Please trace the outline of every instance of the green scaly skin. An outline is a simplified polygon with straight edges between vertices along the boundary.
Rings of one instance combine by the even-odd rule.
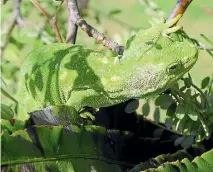
[[[198,50],[187,35],[180,31],[181,27],[177,26],[169,28],[180,19],[180,15],[168,23],[161,22],[146,30],[142,30],[128,40],[125,49],[123,56],[109,57],[104,56],[101,52],[87,49],[80,45],[60,44],[56,44],[46,45],[33,51],[25,60],[21,69],[22,78],[19,96],[22,98],[21,102],[28,113],[29,112],[42,109],[47,106],[60,106],[64,105],[74,110],[71,112],[78,114],[85,106],[90,107],[97,108],[109,106],[123,102],[130,99],[145,98],[156,95],[167,89],[185,74],[196,62],[198,55]],[[181,39],[175,40],[167,34],[178,32],[176,35]]]

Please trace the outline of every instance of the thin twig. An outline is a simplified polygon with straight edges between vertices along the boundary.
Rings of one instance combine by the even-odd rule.
[[[21,16],[20,5],[22,0],[15,0],[14,7],[14,14],[16,19],[16,23],[19,27],[23,24]]]
[[[77,25],[88,34],[88,36],[95,38],[98,42],[107,47],[113,51],[118,53],[118,54],[122,55],[124,50],[124,47],[119,45],[119,44],[115,42],[110,39],[106,38],[103,33],[99,33],[96,29],[87,23],[80,15],[79,11],[77,7],[77,3],[76,0],[67,0],[68,11],[69,10],[73,10],[69,13],[71,13],[71,22],[75,23]]]
[[[179,14],[183,14],[186,10],[189,5],[193,0],[178,0],[176,4],[171,13],[167,19],[166,23],[167,22],[169,21],[173,18]],[[203,44],[202,43],[197,41],[198,47],[200,49],[204,50],[213,51],[213,47],[208,47]],[[211,12],[213,11],[208,11]]]
[[[107,47],[111,50],[121,55],[122,55],[124,51],[124,47],[119,45],[119,44],[115,42],[108,38],[107,39],[103,33],[100,33],[94,28],[90,25],[83,19],[79,19],[77,22],[77,25],[83,29],[88,35],[89,36],[94,38],[103,45]]]
[[[1,48],[1,59],[2,59],[4,52],[9,42],[9,40],[12,34],[12,32],[15,27],[16,23],[16,19],[14,17],[13,20],[10,26],[6,35],[6,39],[4,44]]]
[[[13,31],[16,25],[20,26],[19,27],[22,25],[22,22],[20,8],[21,0],[15,0],[14,3],[14,16],[12,21],[8,29],[8,31],[6,35],[5,43],[4,44],[1,48],[1,57],[2,59],[5,50],[8,44]]]
[[[213,47],[209,47],[204,45],[200,42],[198,42],[199,44],[198,48],[202,50],[204,50],[213,51]]]
[[[67,35],[66,36],[66,43],[70,43],[75,44],[77,35],[78,27],[73,21],[72,23],[72,11],[76,11],[75,10],[79,13],[78,5],[76,1],[71,0],[67,0],[68,17]],[[73,9],[75,7],[78,9]]]
[[[45,9],[41,6],[37,0],[31,0],[32,3],[46,16],[53,28],[55,32],[57,40],[59,40],[57,41],[61,43],[62,41],[63,43],[62,39],[58,26],[56,20],[56,14],[52,17],[47,13]]]
[[[66,43],[68,43],[75,44],[77,35],[78,27],[77,25],[71,22],[70,23],[70,18],[68,18],[67,32],[66,39]]]
[[[184,14],[185,11],[189,5],[193,0],[178,0],[175,6],[167,19],[166,23],[167,22],[169,21],[178,15],[180,14]]]

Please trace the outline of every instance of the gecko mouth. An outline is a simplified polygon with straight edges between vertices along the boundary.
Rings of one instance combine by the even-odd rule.
[[[199,49],[195,48],[196,49],[195,53],[191,56],[194,58],[190,58],[190,59],[186,64],[185,69],[186,67],[186,72],[192,68],[196,62],[198,58],[198,50]]]

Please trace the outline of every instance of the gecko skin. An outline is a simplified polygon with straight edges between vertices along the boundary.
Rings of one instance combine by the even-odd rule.
[[[160,93],[170,87],[188,71],[196,62],[198,55],[198,50],[189,37],[181,31],[181,27],[177,26],[171,28],[180,16],[175,18],[168,23],[161,22],[146,30],[141,30],[127,41],[123,56],[107,57],[98,51],[87,49],[80,45],[60,44],[56,44],[46,45],[33,51],[25,60],[21,69],[22,80],[20,89],[22,101],[28,113],[49,106],[59,106],[63,105],[74,108],[77,114],[85,107],[90,107],[97,108],[109,106],[123,102],[131,99],[146,98]],[[175,35],[181,39],[176,40],[174,36],[167,35],[171,33]]]

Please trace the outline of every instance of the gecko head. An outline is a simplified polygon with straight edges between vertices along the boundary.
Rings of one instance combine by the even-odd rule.
[[[178,80],[186,73],[191,69],[196,62],[198,57],[198,49],[191,39],[185,34],[173,34],[169,36],[162,36],[153,44],[155,45],[150,46],[149,50],[144,53],[140,56],[139,56],[137,64],[132,64],[134,71],[127,81],[128,88],[134,90],[134,96],[139,98],[148,95],[158,94],[172,86]],[[179,37],[177,40],[177,36]]]
[[[198,49],[193,40],[186,35],[182,30],[181,33],[182,34],[178,34],[174,33],[172,38],[172,36],[166,39],[171,39],[173,40],[168,41],[162,48],[162,54],[161,59],[160,61],[164,62],[165,69],[161,69],[163,74],[165,75],[165,87],[169,87],[173,84],[178,80],[193,67],[196,62],[198,58]],[[174,36],[176,39],[172,39]]]

